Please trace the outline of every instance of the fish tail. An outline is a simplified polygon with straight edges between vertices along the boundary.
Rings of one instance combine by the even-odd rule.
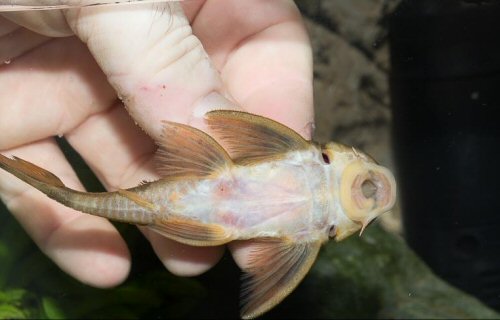
[[[59,178],[50,172],[22,159],[15,157],[11,159],[0,154],[0,167],[10,173],[27,183],[47,194],[47,189],[51,187],[61,188],[65,186]]]
[[[71,191],[75,191],[66,187],[62,181],[55,175],[48,171],[20,158],[14,156],[10,158],[0,154],[0,167],[48,196],[53,199],[68,206],[76,209],[76,206],[69,200]]]
[[[103,192],[99,193],[83,192],[67,188],[59,178],[50,172],[18,157],[9,158],[0,154],[0,168],[1,168],[37,189],[49,197],[66,206],[82,212],[114,220],[136,224],[148,224],[152,222],[152,210],[151,205],[137,197],[132,198],[126,190],[120,190],[117,192]]]

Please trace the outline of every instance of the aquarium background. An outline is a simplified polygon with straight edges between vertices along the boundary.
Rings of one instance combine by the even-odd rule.
[[[130,247],[133,261],[131,274],[125,283],[113,289],[95,289],[77,282],[65,274],[41,253],[5,208],[0,207],[0,319],[39,318],[57,319],[62,318],[183,318],[187,319],[236,318],[239,314],[239,290],[241,273],[227,253],[216,267],[199,277],[182,278],[171,275],[158,260],[147,242],[134,226],[116,224]],[[430,270],[408,247],[402,237],[400,205],[393,212],[386,215],[359,237],[354,236],[340,243],[331,243],[324,247],[314,267],[299,287],[275,309],[263,316],[263,319],[376,318],[496,318],[500,316],[474,298],[454,288],[434,275]],[[388,16],[400,2],[395,0],[327,0],[323,1],[296,1],[304,16],[306,26],[310,34],[314,52],[314,86],[316,118],[316,140],[322,142],[333,140],[354,146],[369,153],[383,165],[395,170],[391,145],[391,114],[389,92],[389,71]],[[88,190],[99,191],[102,187],[83,162],[62,139],[57,139]]]

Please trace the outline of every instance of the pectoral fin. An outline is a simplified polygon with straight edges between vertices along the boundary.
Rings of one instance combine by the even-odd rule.
[[[154,222],[149,228],[173,240],[186,244],[194,246],[214,246],[223,244],[232,241],[233,239],[230,233],[223,227],[217,224],[212,224],[202,223],[194,220],[176,217],[165,219],[161,219]]]
[[[295,131],[280,123],[264,117],[244,112],[227,110],[217,110],[209,112],[205,115],[205,119],[214,135],[226,144],[229,153],[232,159],[238,162],[249,163],[268,160],[270,158],[274,158],[291,151],[309,149],[312,145]]]
[[[292,243],[285,239],[262,239],[251,254],[249,266],[245,271],[242,293],[242,306],[241,314],[242,318],[247,319],[254,318],[267,311],[282,301],[287,295],[291,293],[304,277],[309,270],[315,260],[320,248],[320,242],[308,243]]]
[[[165,121],[163,123],[163,134],[162,139],[159,143],[160,147],[156,155],[159,173],[166,178],[175,178],[204,177],[226,168],[232,165],[232,161],[227,153],[215,140],[205,133],[195,128],[182,124]]]

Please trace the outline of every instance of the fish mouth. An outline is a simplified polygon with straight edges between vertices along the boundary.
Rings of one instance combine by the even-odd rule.
[[[396,184],[387,177],[393,175],[389,172],[382,173],[381,171],[389,171],[382,167],[375,170],[368,170],[365,172],[356,176],[351,186],[351,191],[353,200],[358,208],[363,209],[365,200],[372,200],[372,209],[390,207],[391,205],[391,200],[396,198],[392,196],[392,190],[395,190],[394,185]]]
[[[355,161],[347,166],[341,180],[341,202],[347,216],[352,220],[359,223],[363,228],[379,215],[389,210],[394,206],[396,198],[396,183],[393,174],[387,169],[373,163],[368,163],[361,161]]]

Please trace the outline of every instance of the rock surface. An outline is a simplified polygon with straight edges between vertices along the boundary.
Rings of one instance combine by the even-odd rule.
[[[310,35],[314,56],[314,89],[316,120],[316,128],[315,139],[321,142],[332,140],[354,146],[370,154],[380,163],[394,170],[390,142],[390,124],[391,118],[388,83],[389,59],[386,22],[388,13],[396,6],[399,1],[391,0],[366,0],[362,1],[337,0],[333,1],[295,1],[305,17],[305,23]],[[381,219],[383,225],[386,229],[396,232],[401,232],[399,204],[393,212],[384,215]]]

